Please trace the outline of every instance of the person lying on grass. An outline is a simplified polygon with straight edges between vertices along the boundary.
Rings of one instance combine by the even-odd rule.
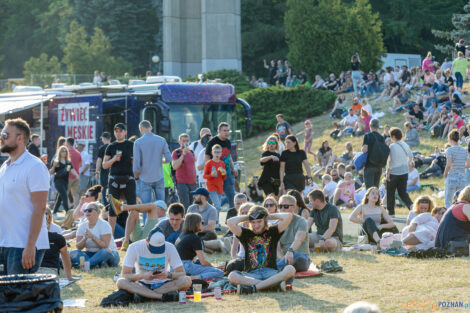
[[[165,301],[178,301],[178,291],[188,289],[191,285],[191,278],[187,276],[179,255],[174,245],[166,241],[163,234],[157,227],[150,232],[147,239],[143,239],[135,242],[130,245],[125,256],[122,267],[121,277],[117,282],[118,289],[146,298]]]
[[[231,218],[227,222],[228,227],[239,239],[245,250],[244,272],[232,271],[228,277],[230,282],[237,286],[237,290],[238,294],[249,294],[257,291],[274,287],[278,287],[285,292],[286,281],[292,278],[295,274],[295,268],[291,265],[286,265],[282,271],[278,271],[276,260],[276,248],[282,234],[291,222],[293,217],[293,213],[285,213],[269,214],[266,208],[259,206],[254,206],[249,210],[248,215],[243,215]],[[249,228],[242,227],[238,224],[249,220]],[[280,220],[277,224],[269,226],[268,220]]]

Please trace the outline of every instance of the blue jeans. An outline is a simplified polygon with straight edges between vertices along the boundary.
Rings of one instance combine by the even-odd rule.
[[[165,201],[165,194],[164,179],[161,179],[160,181],[149,183],[139,180],[137,184],[140,193],[140,197],[143,204],[150,203],[159,200]],[[147,218],[147,213],[142,213],[144,224]]]
[[[215,191],[210,191],[209,194],[211,200],[214,207],[216,208],[217,212],[217,224],[219,224],[219,213],[220,215],[222,197],[223,195],[218,193]]]
[[[125,236],[125,230],[121,225],[116,223],[114,232],[113,237],[115,239],[119,239]]]
[[[235,190],[234,186],[235,182],[235,178],[231,175],[228,175],[224,181],[224,184],[223,189],[228,201],[229,205],[230,208],[234,207],[234,202]]]
[[[294,251],[293,256],[293,265],[296,270],[296,272],[303,272],[307,271],[310,265],[311,260],[310,260],[309,256],[304,253],[298,251]],[[284,259],[284,258],[280,259],[277,259],[277,266],[280,272],[281,271],[282,271],[287,264]]]
[[[464,177],[452,175],[448,175],[446,179],[445,180],[445,206],[448,210],[452,204],[452,200],[454,195],[456,191],[460,190],[466,187],[466,178]]]
[[[355,93],[357,93],[357,88],[358,84],[362,82],[363,81],[362,76],[360,71],[352,71],[352,78],[354,90]]]
[[[42,261],[44,255],[46,250],[37,250],[36,248],[35,262],[34,266],[30,269],[24,269],[22,265],[22,260],[23,248],[7,247],[0,247],[0,265],[3,265],[3,270],[0,266],[0,276],[6,275],[21,274],[26,274],[35,273],[41,265]]]
[[[100,249],[99,251],[95,252],[76,250],[70,251],[70,255],[72,266],[76,267],[80,265],[80,257],[84,256],[86,261],[90,261],[90,268],[96,267],[106,263],[109,266],[114,267],[118,265],[120,260],[119,255],[117,251],[111,251],[111,252],[107,249]]]
[[[456,84],[457,88],[462,88],[463,84],[463,77],[461,73],[460,72],[456,72],[455,74],[456,80]]]
[[[234,271],[241,275],[253,278],[259,280],[265,280],[277,274],[279,271],[272,268],[267,267],[263,267],[251,271],[249,272],[244,272]]]
[[[216,278],[220,278],[224,276],[224,272],[222,270],[209,266],[205,266],[198,264],[196,264],[189,260],[184,260],[182,261],[186,274],[189,276],[198,276],[203,280]]]
[[[406,191],[409,192],[415,191],[420,189],[420,186],[416,185],[412,185],[414,186],[407,186]]]

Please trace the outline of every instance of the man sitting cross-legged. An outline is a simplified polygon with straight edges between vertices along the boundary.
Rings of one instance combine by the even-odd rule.
[[[122,290],[147,298],[165,301],[178,301],[178,291],[188,289],[191,285],[191,281],[190,277],[186,276],[182,262],[174,245],[165,241],[164,234],[157,229],[151,231],[147,239],[143,239],[133,243],[129,247],[123,262],[122,271],[122,277],[117,282],[117,287]],[[135,267],[135,273],[132,272]]]
[[[243,215],[231,218],[227,222],[228,227],[237,237],[245,249],[244,272],[234,271],[230,273],[229,280],[232,284],[237,285],[237,290],[239,294],[248,294],[267,288],[278,286],[284,291],[285,289],[285,281],[291,279],[295,274],[295,268],[291,265],[285,266],[283,270],[279,272],[277,268],[276,259],[276,252],[278,243],[283,231],[287,228],[294,216],[290,213],[283,213],[269,214],[266,208],[259,206],[254,206],[249,210],[248,215]],[[268,226],[268,220],[280,220],[276,225]],[[238,225],[248,220],[250,228],[242,227]]]

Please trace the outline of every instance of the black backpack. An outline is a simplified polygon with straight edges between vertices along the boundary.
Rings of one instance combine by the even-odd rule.
[[[122,306],[127,306],[131,303],[134,302],[134,295],[124,290],[119,290],[115,291],[107,297],[103,298],[100,304],[101,307]]]
[[[370,132],[364,136],[369,136],[368,142],[373,144],[368,144],[368,152],[367,163],[373,166],[383,168],[381,167],[385,167],[390,151],[389,147],[386,144],[383,136],[375,132]]]

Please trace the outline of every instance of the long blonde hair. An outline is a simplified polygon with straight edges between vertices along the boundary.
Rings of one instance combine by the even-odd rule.
[[[57,149],[56,157],[54,161],[56,162],[60,162],[60,155],[63,150],[67,151],[66,152],[66,161],[71,162],[69,150],[68,150],[67,146],[63,145]]]
[[[276,143],[276,145],[275,150],[279,150],[279,139],[278,141],[277,137],[273,136],[269,136],[263,145],[263,150],[268,152],[269,148],[268,142],[271,141],[275,141]]]

